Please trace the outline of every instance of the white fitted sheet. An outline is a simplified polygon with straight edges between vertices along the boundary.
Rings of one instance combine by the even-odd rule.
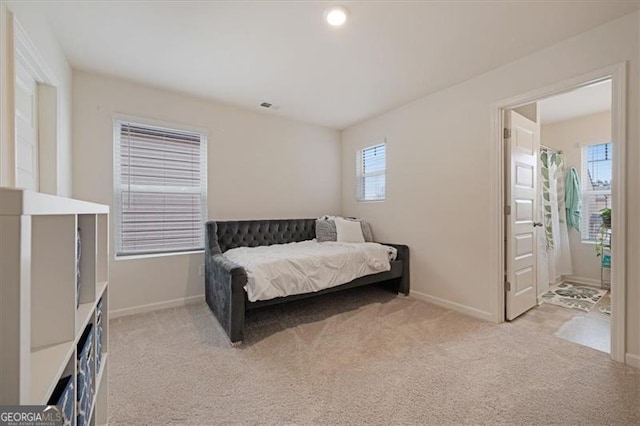
[[[249,301],[265,300],[297,294],[301,294],[313,292],[347,283],[360,277],[390,270],[390,261],[396,258],[397,252],[395,248],[375,243],[365,243],[319,242],[315,240],[256,247],[240,247],[226,251],[223,255],[230,260],[246,269],[248,280],[245,288]]]

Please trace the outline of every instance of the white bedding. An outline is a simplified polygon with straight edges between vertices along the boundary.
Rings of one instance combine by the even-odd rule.
[[[390,270],[390,260],[395,259],[397,252],[395,248],[375,243],[367,243],[317,242],[315,239],[301,242],[255,247],[240,247],[226,251],[223,256],[245,268],[248,278],[246,289],[249,301],[266,300],[290,295],[314,292],[346,283],[360,277]]]

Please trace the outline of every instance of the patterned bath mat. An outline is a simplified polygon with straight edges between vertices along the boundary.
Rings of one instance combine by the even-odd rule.
[[[606,305],[599,308],[599,311],[604,314],[608,316],[611,316],[611,307],[610,305]]]
[[[542,298],[543,302],[573,309],[579,309],[588,313],[608,291],[594,288],[563,283],[550,289],[547,293],[543,294]]]

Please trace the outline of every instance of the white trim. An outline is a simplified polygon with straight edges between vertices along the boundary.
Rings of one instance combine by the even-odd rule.
[[[626,182],[627,178],[626,151],[627,140],[626,135],[626,99],[627,63],[621,63],[611,71],[612,81],[612,121],[611,125],[613,148],[613,164],[614,178],[612,188],[612,232],[615,237],[612,241],[611,295],[612,303],[611,355],[614,360],[625,363],[626,343],[626,255],[627,234],[626,213]]]
[[[505,322],[505,296],[504,285],[506,269],[504,240],[506,233],[504,226],[505,190],[504,192],[505,165],[504,161],[505,151],[503,140],[503,105],[499,104],[492,104],[490,108],[491,124],[490,151],[490,189],[489,193],[490,207],[490,234],[495,237],[489,239],[490,261],[493,270],[491,282],[494,286],[494,297],[491,297],[491,302],[492,321],[498,323]]]
[[[110,319],[111,319],[159,310],[176,307],[197,303],[204,301],[204,295],[199,295],[197,296],[193,296],[148,304],[142,305],[110,311],[109,314]]]
[[[585,236],[589,237],[590,232],[589,221],[589,210],[587,206],[587,197],[607,196],[612,199],[613,195],[612,186],[608,189],[604,190],[600,189],[596,190],[587,188],[590,186],[587,184],[588,174],[587,168],[588,158],[588,150],[590,147],[604,145],[611,145],[612,151],[615,151],[614,144],[610,141],[608,142],[586,143],[581,144],[580,149],[580,182],[581,180],[580,196],[583,213],[580,222],[580,234],[581,242],[592,242],[597,245],[597,240],[602,228],[599,229],[593,239],[585,239]],[[614,165],[612,160],[611,164],[612,170],[612,178],[617,177],[613,175]],[[612,153],[612,159],[615,157],[615,153]]]
[[[632,367],[634,367],[640,369],[640,355],[630,354],[632,353],[626,353],[625,360],[626,364]]]
[[[114,251],[114,260],[150,258],[165,255],[187,254],[203,252],[204,248],[190,248],[182,251],[172,252],[118,254],[120,241],[119,240],[121,225],[121,210],[120,195],[123,189],[121,182],[121,174],[118,169],[120,162],[119,156],[120,152],[120,129],[125,122],[169,131],[182,131],[197,134],[200,138],[200,159],[202,168],[201,175],[201,184],[197,191],[183,190],[182,192],[200,194],[201,201],[202,227],[206,221],[208,216],[208,133],[209,129],[188,125],[116,113],[112,115],[113,143],[112,147],[113,159],[113,207]],[[137,189],[152,192],[162,192],[154,189],[155,185],[132,185],[129,187],[137,187]],[[164,193],[168,189],[179,190],[175,187],[162,187]]]
[[[190,250],[171,252],[152,253],[146,254],[124,255],[114,255],[114,260],[119,261],[124,260],[147,259],[159,257],[175,256],[179,255],[202,254],[206,251],[203,249],[198,250]]]
[[[600,140],[602,141],[594,142],[581,142],[577,143],[577,145],[582,151],[582,148],[594,145],[606,144],[612,142],[609,140]],[[601,113],[607,112],[611,113],[611,109],[606,111],[601,111],[603,112],[592,114],[594,115],[603,114]],[[580,118],[582,117],[577,117]]]
[[[58,79],[48,65],[17,19],[14,17],[13,22],[15,62],[21,59],[23,63],[33,75],[38,82],[54,86],[59,86]]]
[[[355,199],[357,203],[378,202],[382,202],[386,200],[387,188],[387,173],[388,157],[387,140],[385,136],[380,142],[365,145],[357,149],[356,154],[356,194]],[[378,146],[383,146],[385,155],[384,162],[384,170],[375,171],[365,174],[363,171],[364,166],[363,155],[364,151],[373,148],[380,147]],[[369,199],[364,197],[364,193],[360,194],[360,189],[364,190],[362,180],[367,177],[371,177],[372,176],[384,176],[385,187],[384,190],[384,197],[380,198],[371,198]]]
[[[200,134],[207,137],[209,133],[209,128],[199,127],[193,125],[176,122],[152,119],[138,116],[120,113],[114,113],[112,117],[114,126],[119,122],[129,122],[137,124],[157,127],[168,130],[181,130]]]
[[[15,90],[14,41],[14,15],[3,2],[0,6],[0,36],[4,38],[0,42],[6,50],[6,57],[2,58],[5,62],[0,67],[4,73],[0,75],[0,90],[2,91],[0,111],[0,121],[3,127],[0,135],[0,139],[6,139],[6,143],[0,143],[0,186],[9,187],[15,186],[15,133],[15,103],[14,94]]]
[[[8,83],[11,87],[11,97],[14,97],[17,64],[21,63],[34,78],[38,85],[38,125],[39,129],[38,142],[38,152],[46,155],[38,155],[38,163],[36,167],[36,176],[38,184],[38,191],[58,195],[58,145],[60,138],[58,126],[58,102],[57,89],[60,85],[60,81],[48,65],[39,51],[15,16],[11,12],[9,30],[13,38],[13,45],[7,48],[12,51],[9,67],[10,74]],[[12,153],[13,159],[12,165],[13,185],[18,181],[17,173],[18,151],[15,145],[17,140],[17,128],[15,124],[15,99],[12,99],[8,113],[8,118],[11,122],[13,127]]]
[[[578,284],[587,286],[601,288],[601,281],[598,279],[583,277],[571,275],[567,275],[562,277],[562,281],[565,282]]]
[[[413,290],[411,290],[410,297],[420,300],[442,307],[456,311],[472,317],[487,321],[493,322],[493,316],[491,312],[488,312],[462,304],[454,302],[424,293]]]
[[[494,236],[490,241],[492,278],[494,285],[494,294],[492,306],[492,317],[495,322],[504,322],[505,299],[503,286],[505,265],[504,255],[504,217],[503,213],[504,199],[504,172],[503,125],[502,110],[520,106],[591,84],[608,79],[612,80],[612,141],[614,145],[614,162],[615,184],[613,189],[612,220],[612,229],[616,236],[613,240],[612,252],[615,256],[615,266],[612,270],[612,311],[611,356],[615,361],[624,362],[626,329],[625,324],[626,314],[625,310],[626,284],[626,217],[626,165],[623,160],[626,154],[626,77],[627,61],[572,78],[520,95],[492,103],[491,107],[490,184],[490,200],[491,212],[490,235]]]

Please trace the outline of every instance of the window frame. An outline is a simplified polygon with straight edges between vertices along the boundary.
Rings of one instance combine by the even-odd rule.
[[[160,129],[198,133],[200,137],[200,158],[202,170],[202,180],[198,191],[184,191],[191,193],[197,193],[201,195],[201,212],[203,220],[203,228],[202,235],[204,235],[204,224],[208,219],[208,159],[207,155],[208,149],[208,129],[195,126],[131,115],[115,113],[112,118],[113,130],[113,143],[112,147],[113,159],[112,167],[113,177],[113,218],[112,223],[114,228],[113,237],[114,250],[113,255],[115,260],[129,260],[160,257],[190,254],[201,253],[205,252],[204,239],[202,248],[150,253],[141,253],[119,254],[118,250],[121,225],[121,210],[120,195],[122,191],[121,173],[116,170],[118,162],[117,158],[119,150],[118,144],[120,136],[119,131],[121,125],[127,123]],[[156,185],[139,185],[139,187],[148,190],[159,187]]]
[[[581,165],[580,166],[580,181],[581,190],[580,195],[581,207],[580,239],[582,244],[597,244],[597,237],[593,239],[588,239],[589,235],[588,218],[586,218],[587,214],[588,197],[591,197],[601,195],[607,196],[611,201],[613,192],[612,191],[614,174],[613,169],[613,143],[610,141],[600,141],[602,142],[586,143],[580,144]],[[595,190],[587,188],[587,175],[588,151],[590,147],[598,145],[610,145],[611,153],[611,184],[609,190]],[[612,204],[610,200],[609,203]]]
[[[386,138],[381,141],[373,144],[362,147],[356,151],[356,192],[355,197],[357,202],[382,202],[386,200],[387,190],[387,163],[388,157],[387,142]],[[385,154],[384,163],[384,169],[364,174],[364,152],[366,151],[383,145]],[[384,196],[381,198],[365,198],[365,178],[374,176],[384,176]],[[359,191],[361,187],[363,191]]]

